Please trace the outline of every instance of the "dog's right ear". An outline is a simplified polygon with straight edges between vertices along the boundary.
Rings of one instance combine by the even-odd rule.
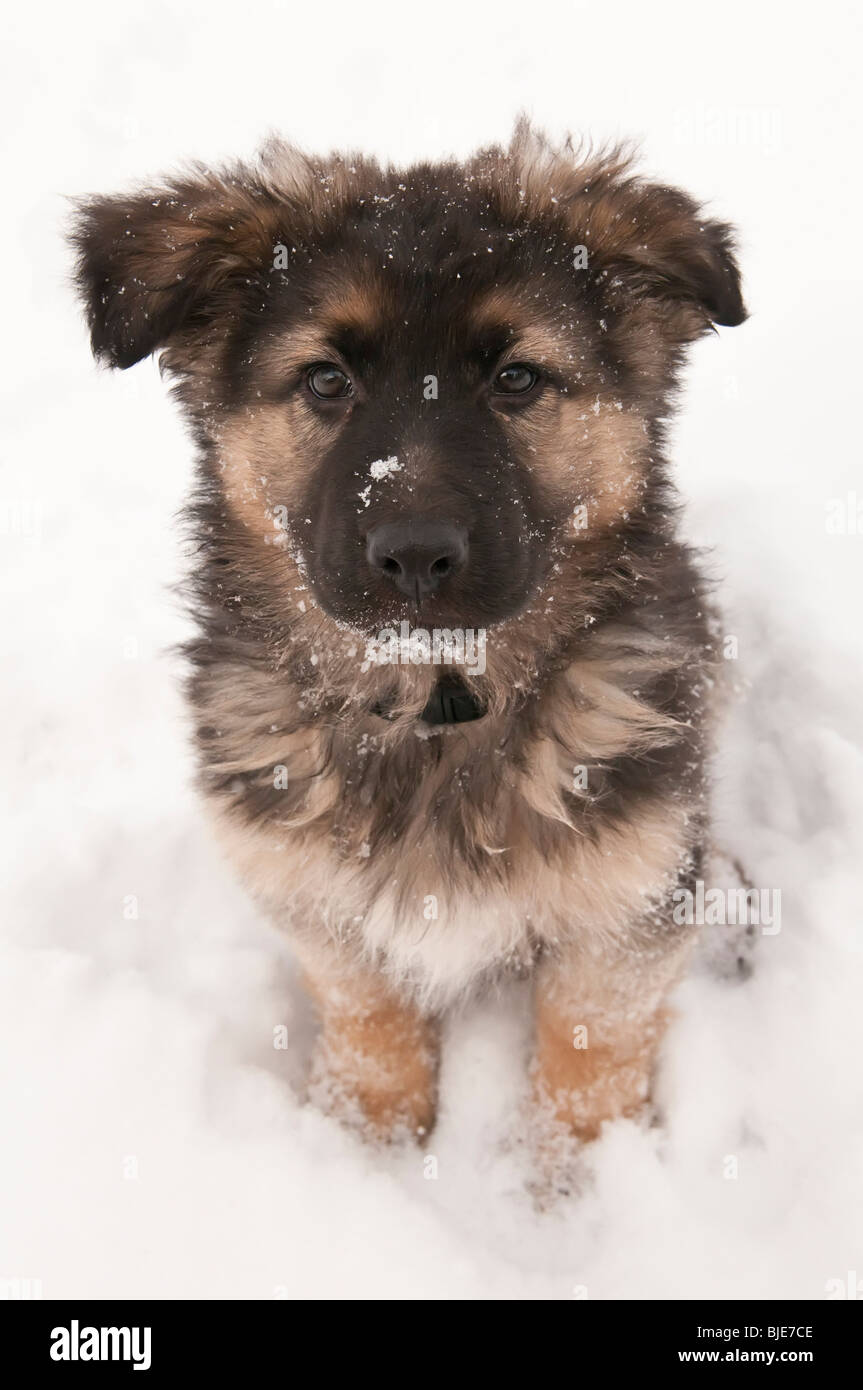
[[[77,283],[86,308],[94,354],[113,367],[127,368],[166,345],[179,330],[206,324],[226,304],[224,291],[238,281],[248,282],[272,268],[281,209],[266,185],[249,174],[216,175],[200,170],[193,176],[135,196],[85,200],[78,204],[71,239],[77,253]]]

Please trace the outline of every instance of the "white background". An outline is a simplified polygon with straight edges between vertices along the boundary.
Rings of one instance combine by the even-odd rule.
[[[827,533],[828,503],[862,487],[860,463],[861,196],[857,5],[659,4],[384,4],[149,3],[129,11],[112,2],[17,7],[6,17],[3,62],[3,567],[4,941],[0,990],[0,1280],[39,1280],[45,1296],[568,1298],[825,1296],[829,1282],[863,1270],[860,867],[863,805],[859,604],[863,535]],[[782,888],[782,932],[759,942],[754,976],[742,986],[698,970],[682,989],[660,1076],[664,1126],[614,1125],[590,1154],[582,1193],[538,1216],[526,1192],[527,1168],[513,1133],[528,1050],[527,1000],[520,989],[466,1011],[448,1026],[441,1120],[431,1142],[439,1177],[425,1179],[420,1153],[371,1153],[301,1101],[312,1024],[284,947],[260,920],[207,839],[194,798],[173,643],[185,630],[169,588],[184,564],[175,518],[191,476],[190,446],[152,362],[113,376],[91,364],[61,235],[68,195],[121,190],[189,159],[249,155],[271,130],[314,148],[352,145],[401,161],[506,139],[519,108],[551,130],[640,138],[646,171],[685,186],[739,226],[751,321],[697,346],[674,450],[689,536],[710,546],[728,633],[738,636],[737,699],[724,731],[718,771],[717,834],[761,886]],[[289,1026],[289,1051],[273,1050],[273,1026]]]

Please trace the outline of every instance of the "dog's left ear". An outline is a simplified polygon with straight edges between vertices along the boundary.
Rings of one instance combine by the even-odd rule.
[[[600,172],[593,187],[584,188],[574,201],[573,212],[589,252],[604,279],[638,297],[662,302],[666,320],[682,339],[699,336],[712,325],[737,326],[747,318],[731,228],[724,223],[703,217],[696,202],[679,190],[634,179],[605,180]]]
[[[279,209],[265,186],[253,179],[210,174],[203,170],[155,190],[129,197],[99,198],[79,203],[71,238],[77,253],[77,283],[86,309],[94,355],[114,367],[126,368],[169,344],[177,333],[208,324],[219,311],[230,308],[225,292],[242,282],[246,287],[272,267],[278,235]]]

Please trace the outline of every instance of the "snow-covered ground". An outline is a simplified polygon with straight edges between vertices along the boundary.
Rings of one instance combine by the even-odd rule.
[[[3,626],[3,942],[0,983],[0,1280],[40,1280],[43,1295],[478,1299],[823,1296],[863,1263],[863,1085],[861,1079],[863,761],[860,617],[863,530],[827,531],[850,490],[863,501],[858,416],[861,289],[856,7],[831,0],[813,18],[730,0],[717,22],[686,1],[598,8],[573,0],[544,7],[374,4],[150,3],[133,14],[109,2],[14,11],[3,62],[4,257]],[[286,949],[257,915],[210,843],[195,804],[172,645],[185,631],[169,589],[184,564],[175,519],[191,474],[190,448],[152,362],[113,377],[90,364],[60,238],[64,194],[114,190],[194,155],[208,160],[249,152],[274,128],[312,147],[351,143],[400,160],[504,138],[520,106],[551,129],[642,136],[645,168],[689,188],[739,224],[751,322],[698,345],[675,451],[690,535],[707,545],[738,659],[718,765],[717,836],[760,887],[782,888],[782,930],[757,941],[754,974],[741,984],[702,967],[683,985],[660,1076],[661,1127],[615,1124],[590,1153],[583,1191],[540,1215],[529,1198],[523,1153],[511,1140],[528,1050],[527,1000],[521,987],[462,1013],[447,1028],[440,1122],[424,1154],[370,1151],[302,1101],[313,1024]],[[279,1024],[290,1030],[287,1051],[272,1045]]]

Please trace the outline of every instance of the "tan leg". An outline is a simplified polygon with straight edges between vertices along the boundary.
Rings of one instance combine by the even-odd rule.
[[[316,1100],[348,1121],[361,1124],[377,1139],[387,1139],[406,1130],[420,1139],[432,1129],[435,1114],[438,1064],[438,1029],[435,1021],[421,1015],[412,1004],[394,995],[374,974],[358,971],[334,974],[328,967],[311,966],[306,961],[306,983],[320,1013],[322,1028],[313,1068],[312,1089]]]
[[[688,956],[688,941],[664,950],[644,952],[601,960],[575,953],[544,963],[539,972],[536,990],[536,1049],[533,1070],[534,1097],[541,1110],[586,1142],[595,1138],[606,1120],[635,1114],[647,1100],[658,1047],[668,1020],[667,995],[681,974]]]

